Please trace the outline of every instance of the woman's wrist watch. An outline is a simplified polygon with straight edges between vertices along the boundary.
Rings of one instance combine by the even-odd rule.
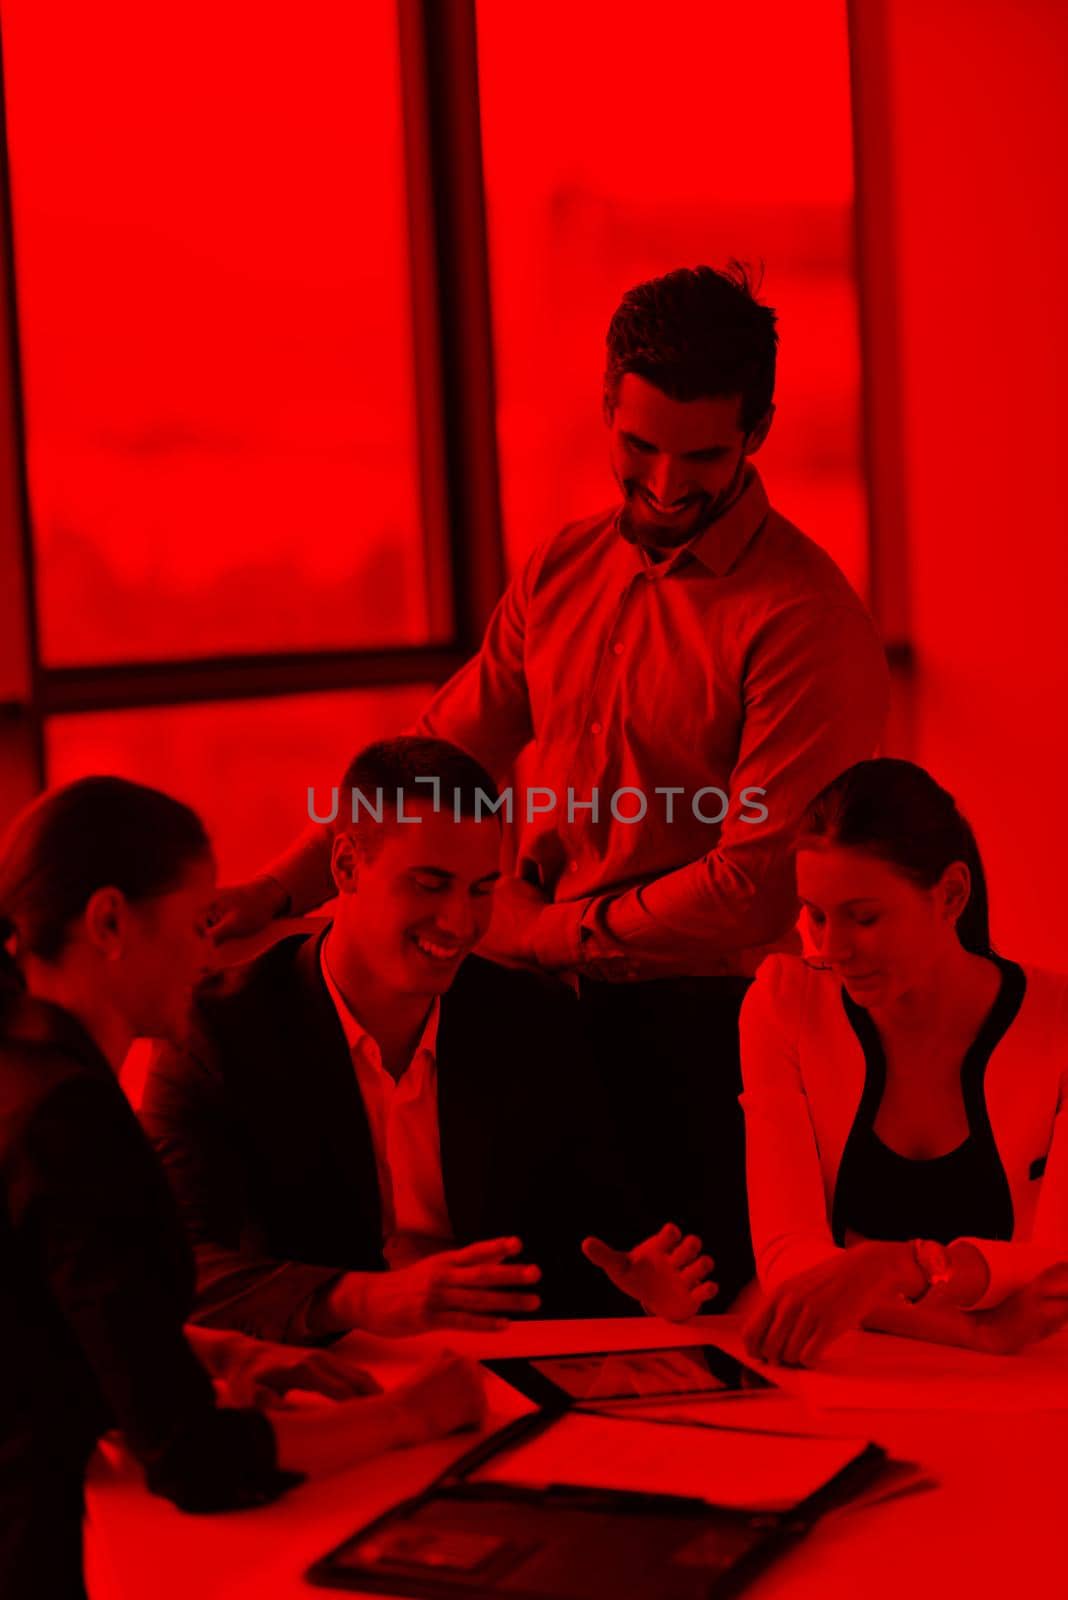
[[[910,1241],[914,1264],[924,1279],[924,1286],[919,1295],[906,1297],[914,1303],[921,1301],[935,1288],[949,1283],[951,1279],[951,1265],[946,1248],[935,1241],[917,1239]]]

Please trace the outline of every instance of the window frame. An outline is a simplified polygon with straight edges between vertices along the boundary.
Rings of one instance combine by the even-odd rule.
[[[475,652],[506,578],[496,423],[493,327],[482,156],[475,0],[395,0],[400,51],[421,509],[433,643],[388,648],[248,653],[179,660],[51,667],[41,662],[28,479],[0,30],[0,564],[15,580],[0,601],[0,816],[9,813],[47,783],[44,724],[50,715],[247,699],[444,680]],[[893,231],[885,86],[879,27],[857,0],[846,0],[852,83],[858,295],[861,325],[861,374],[872,608],[886,640],[899,705],[887,747],[908,749],[914,712],[915,670],[909,610],[901,396],[893,329],[898,311],[891,250]]]
[[[7,813],[48,782],[44,724],[51,715],[238,700],[444,680],[475,651],[506,578],[497,455],[490,287],[482,170],[474,0],[395,0],[399,38],[420,496],[432,642],[413,646],[221,654],[187,659],[51,666],[41,660],[32,509],[28,478],[2,35],[0,39],[0,561],[20,579],[5,600],[12,624],[0,649],[0,810]]]

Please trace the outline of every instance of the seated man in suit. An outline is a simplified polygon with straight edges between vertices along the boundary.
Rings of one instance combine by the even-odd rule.
[[[716,1292],[699,1241],[669,1225],[631,1250],[615,1250],[591,1233],[632,1241],[644,1231],[614,1144],[606,1103],[582,1046],[577,1001],[559,982],[493,964],[469,954],[489,925],[501,843],[493,781],[472,758],[443,741],[407,737],[373,745],[356,757],[345,776],[333,826],[332,869],[339,897],[335,919],[321,934],[285,938],[252,962],[215,975],[199,990],[185,1046],[161,1048],[149,1069],[140,1116],[167,1168],[198,1258],[197,1320],[274,1339],[312,1341],[359,1327],[380,1333],[412,1333],[434,1327],[499,1328],[513,1312],[588,1315],[631,1309],[619,1290],[661,1315],[688,1317]]]

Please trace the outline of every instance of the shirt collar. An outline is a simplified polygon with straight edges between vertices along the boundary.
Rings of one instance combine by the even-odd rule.
[[[350,1053],[367,1040],[374,1046],[374,1051],[380,1053],[377,1043],[358,1019],[339,989],[331,972],[328,959],[329,931],[320,944],[320,964],[324,982],[336,1010]],[[435,1058],[440,1014],[440,996],[432,1004],[421,1036],[412,1056],[413,1061],[422,1050]]]
[[[635,547],[639,558],[651,572],[658,574],[672,572],[691,559],[696,560],[715,576],[724,576],[738,561],[766,519],[769,508],[767,495],[758,473],[752,465],[747,465],[740,491],[727,509],[704,530],[659,563],[651,563],[640,547]],[[618,533],[618,514],[615,525]]]

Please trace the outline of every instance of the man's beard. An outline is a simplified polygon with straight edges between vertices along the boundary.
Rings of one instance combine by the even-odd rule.
[[[703,533],[728,510],[737,498],[743,483],[746,463],[743,456],[729,486],[714,497],[703,493],[694,497],[692,521],[688,516],[677,528],[666,522],[660,523],[651,514],[646,521],[635,517],[634,508],[646,505],[636,479],[625,479],[620,482],[623,501],[618,520],[619,532],[628,543],[664,549],[680,548]]]

